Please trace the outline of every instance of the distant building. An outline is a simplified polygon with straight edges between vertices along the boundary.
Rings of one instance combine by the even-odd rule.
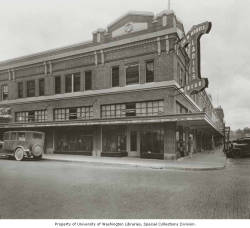
[[[221,110],[214,109],[210,99],[205,90],[197,94],[188,95],[183,88],[195,79],[189,74],[189,67],[191,60],[186,50],[178,44],[185,35],[183,24],[176,16],[173,11],[164,11],[156,16],[152,13],[144,12],[130,12],[116,20],[105,29],[99,29],[93,33],[91,41],[0,62],[1,107],[10,109],[12,118],[6,123],[0,124],[0,132],[12,129],[19,130],[38,130],[46,133],[46,153],[56,153],[101,156],[125,156],[164,159],[176,159],[181,155],[180,148],[180,142],[183,152],[187,155],[189,135],[193,136],[195,152],[213,148],[214,140],[221,140],[222,136],[223,116]]]

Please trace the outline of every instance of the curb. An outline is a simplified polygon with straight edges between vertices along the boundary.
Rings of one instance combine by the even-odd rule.
[[[43,158],[42,160],[50,161],[63,162],[80,163],[97,164],[106,165],[125,166],[129,167],[127,166],[138,168],[145,168],[163,170],[163,169],[167,170],[171,170],[194,171],[206,171],[217,170],[221,170],[225,168],[226,166],[226,160],[223,166],[209,167],[203,167],[205,168],[200,167],[194,168],[196,167],[172,167],[162,166],[156,167],[158,166],[153,166],[147,165],[149,166],[144,165],[130,164],[123,164],[108,162],[110,163],[100,162],[85,161],[69,160],[57,159]]]

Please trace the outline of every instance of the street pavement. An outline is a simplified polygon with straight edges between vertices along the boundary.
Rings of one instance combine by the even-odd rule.
[[[207,170],[200,171],[153,169],[146,168],[95,163],[52,161],[47,160],[37,161],[30,160],[19,162],[12,160],[0,159],[0,218],[5,219],[58,219],[63,218],[80,219],[138,219],[142,218],[175,219],[250,219],[250,213],[250,159],[228,159],[226,168],[218,170]]]
[[[99,157],[87,156],[75,155],[45,154],[43,158],[47,160],[59,161],[78,162],[97,164],[103,164],[124,166],[128,166],[148,168],[157,169],[168,169],[191,170],[208,170],[223,169],[226,164],[226,158],[223,152],[219,148],[214,150],[195,154],[191,157],[184,157],[177,160],[164,160],[150,159],[146,159],[127,157],[118,158],[116,157]]]

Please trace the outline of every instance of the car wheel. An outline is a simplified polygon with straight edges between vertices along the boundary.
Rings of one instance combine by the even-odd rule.
[[[24,152],[22,148],[17,148],[15,151],[14,155],[15,159],[15,160],[20,161],[22,161],[24,157]]]

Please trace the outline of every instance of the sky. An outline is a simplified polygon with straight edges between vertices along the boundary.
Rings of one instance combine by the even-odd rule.
[[[208,34],[201,37],[201,71],[202,77],[207,77],[209,81],[208,93],[212,94],[214,106],[221,105],[224,110],[226,125],[231,127],[234,130],[239,128],[250,127],[250,50],[250,0],[171,0],[171,8],[181,20],[184,24],[186,33],[194,25],[206,21],[212,21],[212,31]],[[168,0],[0,0],[0,61],[51,49],[91,40],[92,38],[92,32],[99,28],[105,28],[112,22],[124,14],[129,11],[149,11],[156,14],[168,8]]]

